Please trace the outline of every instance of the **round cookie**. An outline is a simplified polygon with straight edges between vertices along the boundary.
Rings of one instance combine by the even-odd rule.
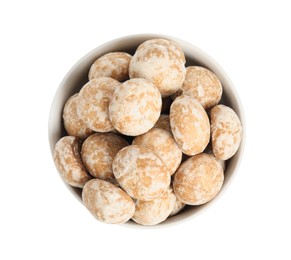
[[[168,188],[165,192],[156,198],[150,201],[142,201],[138,200],[136,203],[136,209],[134,214],[132,218],[135,222],[140,224],[143,225],[154,225],[158,224],[162,222],[169,216],[173,209],[175,204],[176,198],[172,190],[173,189]]]
[[[78,116],[82,119],[89,128],[95,131],[100,132],[108,132],[114,130],[112,123],[110,122],[108,109],[109,103],[115,89],[121,85],[119,82],[111,78],[105,77],[93,79],[83,86],[79,94],[78,100],[77,107]]]
[[[129,78],[128,73],[129,64],[132,57],[130,54],[123,52],[112,52],[104,55],[99,58],[91,65],[88,77],[90,81],[94,78],[104,77],[108,77],[121,81],[127,80]]]
[[[115,90],[109,106],[109,113],[111,121],[115,129],[125,135],[134,136],[142,134],[152,128],[159,118],[162,104],[160,92],[152,83],[144,79],[132,79],[125,82]]]
[[[190,66],[186,68],[186,76],[183,84],[181,89],[183,94],[188,95],[198,100],[199,103],[206,109],[212,108],[213,106],[217,105],[221,98],[222,94],[222,86],[220,81],[216,75],[212,72],[204,67],[196,66]]]
[[[90,180],[91,178],[87,173],[81,159],[80,154],[81,143],[79,138],[71,136],[65,136],[58,141],[55,146],[54,153],[54,161],[60,175],[65,182],[75,187],[82,188],[86,182]]]
[[[154,83],[161,93],[162,97],[168,96],[176,92],[182,86],[185,76],[185,72],[186,72],[183,59],[177,55],[177,53],[167,46],[160,45],[154,44],[149,44],[139,49],[134,55],[131,60],[129,67],[129,74],[130,78],[144,78]]]
[[[133,201],[124,191],[112,184],[103,180],[93,179],[85,184],[82,193],[82,199],[86,207],[96,219],[105,223],[113,224],[117,224],[124,223],[130,219],[133,215],[135,211],[135,206]]]
[[[174,193],[180,200],[186,204],[191,205],[200,205],[205,203],[209,201],[215,197],[220,190],[222,186],[224,178],[223,170],[221,166],[214,157],[208,154],[202,153],[201,154],[194,156],[190,158],[181,165],[175,174],[173,183]]]
[[[224,105],[218,105],[211,109],[211,132],[212,146],[213,152],[216,158],[222,160],[227,160],[233,156],[239,148],[242,137],[242,126],[240,120],[235,112],[231,108]]]
[[[210,136],[210,126],[209,119],[206,112],[197,100],[186,95],[182,95],[174,100],[171,106],[170,113],[170,122],[173,135],[176,141],[183,153],[187,155],[195,155],[201,153],[206,147],[209,142]]]
[[[171,133],[172,133],[170,124],[170,120],[169,115],[161,114],[158,120],[154,126],[156,128],[158,128],[166,130],[170,132]]]
[[[180,164],[182,159],[182,153],[170,132],[166,130],[158,128],[153,128],[146,133],[142,135],[136,137],[133,141],[133,145],[138,145],[146,147],[153,151],[157,155],[159,156],[168,167],[170,175],[173,175]]]
[[[172,51],[177,55],[179,59],[181,59],[184,63],[185,65],[186,61],[185,56],[183,51],[181,48],[176,42],[165,39],[159,38],[155,38],[157,39],[151,39],[144,42],[140,45],[139,46],[136,51],[138,51],[148,46],[149,45],[160,45],[164,46],[168,48]]]
[[[64,125],[66,132],[71,136],[75,136],[84,139],[86,138],[94,132],[89,128],[86,125],[82,119],[80,119],[77,113],[77,101],[78,93],[69,98],[64,107],[63,113],[63,117]]]
[[[112,163],[114,158],[118,151],[125,147],[129,145],[128,142],[121,137],[112,133],[96,133],[87,138],[84,142],[82,146],[81,153],[82,159],[85,166],[92,176],[101,179],[109,181],[114,182],[115,178],[113,174],[112,167]]]
[[[124,190],[132,197],[136,199],[146,201],[151,200],[163,193],[170,185],[170,176],[168,170],[166,166],[160,158],[153,152],[147,148],[135,145],[131,145],[124,148],[118,152],[113,161],[112,167],[114,175],[117,181]]]
[[[173,216],[178,214],[186,205],[185,203],[180,200],[176,197],[176,201],[173,209],[170,215],[168,216]]]

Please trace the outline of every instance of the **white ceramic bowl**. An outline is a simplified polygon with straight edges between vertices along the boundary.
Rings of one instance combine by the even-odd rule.
[[[69,97],[78,92],[81,88],[88,80],[88,72],[91,65],[97,58],[106,53],[116,51],[125,51],[133,54],[136,48],[143,42],[149,39],[156,38],[164,38],[176,41],[180,45],[184,52],[187,60],[186,66],[193,65],[199,65],[208,68],[218,76],[223,86],[223,92],[222,103],[232,107],[238,115],[242,123],[244,135],[239,149],[233,158],[227,161],[225,173],[225,180],[222,189],[215,199],[203,205],[194,207],[188,206],[179,214],[168,219],[155,227],[164,227],[169,225],[176,224],[194,217],[210,206],[221,197],[229,185],[237,170],[242,157],[245,140],[245,124],[243,110],[239,97],[232,83],[227,75],[224,71],[214,60],[201,50],[191,44],[179,39],[170,36],[153,34],[140,34],[127,36],[113,40],[98,47],[86,55],[77,62],[67,74],[58,88],[52,103],[49,118],[48,130],[49,134],[49,142],[52,155],[56,143],[62,136],[66,135],[62,121],[62,111],[65,103]],[[81,201],[81,190],[70,186],[66,184],[67,188],[72,192],[79,201]],[[129,220],[125,225],[129,227],[144,227]]]

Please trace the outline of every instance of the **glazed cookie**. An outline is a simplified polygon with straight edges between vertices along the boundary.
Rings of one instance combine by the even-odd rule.
[[[72,186],[82,188],[86,182],[92,178],[86,173],[86,170],[81,160],[80,153],[81,143],[79,138],[71,136],[65,136],[58,141],[55,146],[54,155],[54,160],[56,167],[59,171],[60,175],[64,181]]]
[[[214,157],[208,154],[204,153],[197,155],[190,158],[181,165],[177,171],[174,177],[173,186],[175,194],[180,200],[186,204],[191,205],[200,205],[205,203],[211,200],[217,195],[221,188],[223,183],[224,177],[223,170],[221,166]]]
[[[83,86],[79,94],[78,100],[77,107],[78,116],[82,119],[89,128],[95,131],[100,132],[108,132],[114,130],[112,123],[110,122],[108,109],[109,103],[115,89],[121,85],[119,82],[111,78],[105,77],[93,79]]]
[[[190,66],[186,68],[186,76],[183,84],[181,89],[183,94],[188,95],[198,100],[199,103],[206,109],[212,108],[213,106],[217,105],[221,98],[222,94],[222,86],[220,81],[216,75],[212,72],[204,67],[196,66]]]
[[[92,176],[105,180],[112,181],[114,182],[114,177],[112,169],[112,163],[113,159],[119,150],[129,145],[126,140],[119,136],[111,133],[96,133],[87,138],[84,142],[82,146],[81,154],[83,162],[85,166]]]
[[[159,45],[164,46],[168,48],[172,51],[177,55],[179,59],[181,59],[184,63],[185,65],[186,61],[185,56],[183,51],[181,48],[176,42],[165,39],[159,38],[155,38],[157,39],[151,39],[146,41],[140,45],[139,46],[136,51],[138,51],[148,46],[149,45]]]
[[[163,129],[169,131],[171,133],[172,133],[170,124],[170,120],[169,115],[161,114],[159,118],[154,127],[157,128]]]
[[[109,106],[109,113],[111,121],[115,129],[125,135],[134,136],[142,134],[152,128],[159,118],[162,104],[161,96],[159,90],[150,82],[144,79],[132,79],[125,82],[115,90]]]
[[[112,184],[108,182],[101,180],[95,179],[86,183],[83,189],[82,194],[82,199],[86,207],[96,219],[105,223],[113,224],[117,224],[124,223],[130,219],[133,215],[135,211],[135,206],[133,201],[124,191]]]
[[[162,97],[168,96],[176,92],[182,86],[185,76],[185,72],[186,72],[183,59],[174,51],[168,46],[153,44],[149,44],[142,47],[135,53],[131,60],[129,67],[129,74],[130,78],[144,78],[154,83],[161,93]]]
[[[195,155],[201,153],[206,147],[209,142],[210,136],[210,125],[208,117],[205,111],[198,101],[195,99],[185,95],[183,95],[175,99],[171,106],[170,113],[170,122],[173,135],[182,152],[188,155]]]
[[[171,216],[177,215],[186,205],[186,204],[179,199],[178,199],[176,195],[176,201],[173,209],[170,215]]]
[[[86,138],[94,132],[91,129],[87,127],[83,120],[78,117],[77,112],[77,100],[78,94],[74,94],[76,95],[71,96],[66,103],[63,112],[63,116],[64,126],[68,135],[73,136],[75,136],[84,139]]]
[[[140,224],[143,225],[155,225],[160,223],[164,221],[170,214],[173,210],[175,204],[176,198],[174,194],[173,193],[172,189],[168,188],[165,192],[158,197],[150,201],[142,201],[138,200],[136,203],[136,209],[134,214],[132,218],[135,222]]]
[[[168,167],[170,175],[173,175],[180,164],[182,159],[182,153],[174,139],[172,134],[168,131],[163,129],[157,128],[153,128],[146,133],[142,135],[138,136],[133,140],[133,144],[143,146],[148,148],[154,152],[155,154],[159,156]]]
[[[166,166],[160,158],[153,152],[147,148],[135,145],[131,145],[124,148],[118,152],[113,161],[112,167],[114,175],[117,181],[124,190],[132,197],[139,200],[145,200],[143,201],[151,200],[163,193],[167,189],[170,184],[170,176],[168,170]]]
[[[242,126],[240,120],[235,112],[230,108],[224,105],[218,105],[211,109],[211,135],[213,152],[216,158],[223,160],[227,160],[233,156],[239,148],[242,137]]]
[[[130,54],[123,52],[112,52],[104,55],[97,59],[91,66],[88,77],[90,81],[94,78],[104,77],[108,77],[121,81],[127,80],[129,78],[128,73],[129,64],[132,57]]]

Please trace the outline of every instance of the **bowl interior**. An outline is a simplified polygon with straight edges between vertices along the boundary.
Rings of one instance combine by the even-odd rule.
[[[146,34],[142,35],[137,35],[129,36],[117,39],[104,44],[98,47],[89,53],[77,62],[67,74],[58,88],[51,106],[49,118],[49,142],[52,155],[54,148],[57,141],[62,137],[66,135],[62,120],[62,113],[64,105],[68,98],[79,91],[88,80],[88,74],[91,64],[99,57],[108,52],[120,51],[124,51],[133,55],[139,44],[149,39],[156,38],[164,38],[176,41],[181,47],[185,53],[187,62],[185,66],[196,65],[206,67],[215,73],[219,78],[223,87],[223,94],[221,102],[220,102],[233,108],[240,118],[244,129],[245,124],[243,112],[241,103],[234,87],[231,81],[221,67],[210,57],[205,53],[196,47],[182,40],[170,36],[151,34]],[[181,213],[166,220],[157,226],[164,226],[185,220],[196,215],[216,201],[224,192],[233,176],[239,164],[243,150],[245,137],[243,136],[242,142],[240,147],[236,154],[226,162],[225,179],[222,189],[216,198],[209,202],[201,206],[186,206]],[[81,201],[81,189],[72,187],[66,184],[78,200]],[[141,226],[129,221],[126,225],[131,226]]]

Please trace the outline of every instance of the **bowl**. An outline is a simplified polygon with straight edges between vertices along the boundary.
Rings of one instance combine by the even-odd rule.
[[[154,227],[164,227],[182,222],[190,219],[198,215],[204,210],[214,204],[223,195],[237,171],[243,154],[245,139],[245,123],[243,109],[241,102],[234,86],[228,76],[217,62],[212,59],[209,55],[193,45],[180,39],[170,36],[155,34],[140,34],[138,35],[131,35],[116,39],[106,43],[94,49],[78,61],[71,69],[64,78],[57,90],[52,103],[49,117],[48,128],[50,150],[53,156],[54,147],[58,140],[66,134],[62,121],[62,113],[65,103],[69,97],[78,92],[85,83],[88,82],[88,72],[91,65],[97,58],[109,52],[118,51],[124,51],[133,55],[137,47],[144,41],[155,38],[163,38],[175,41],[180,45],[184,52],[187,60],[186,66],[195,65],[199,65],[208,68],[216,74],[222,83],[223,89],[222,103],[234,109],[240,118],[243,128],[243,136],[240,147],[234,156],[226,162],[225,177],[224,183],[222,188],[218,195],[211,201],[201,206],[186,206],[182,212],[170,218]],[[81,202],[81,189],[75,188],[65,184],[75,197]],[[130,221],[122,225],[130,227],[144,227]]]

